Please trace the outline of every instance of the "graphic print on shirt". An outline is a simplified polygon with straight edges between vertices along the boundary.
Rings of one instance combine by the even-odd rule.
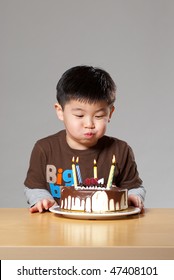
[[[71,169],[64,170],[61,168],[57,168],[53,165],[47,165],[46,168],[46,177],[47,183],[49,183],[51,195],[56,198],[60,198],[61,194],[60,190],[60,186],[72,186],[74,183],[72,171]]]
[[[60,186],[73,186],[74,184],[73,172],[72,169],[68,169],[64,170],[61,168],[57,168],[53,165],[47,165],[46,168],[46,178],[48,185],[49,183],[50,191],[51,195],[55,198],[60,198],[61,196],[61,190]],[[87,185],[94,184],[94,178],[86,178],[84,181]],[[77,170],[78,183],[81,184],[82,182],[81,174],[79,180],[79,171]],[[98,179],[97,182],[98,183],[104,184],[104,178],[100,178],[102,179]]]

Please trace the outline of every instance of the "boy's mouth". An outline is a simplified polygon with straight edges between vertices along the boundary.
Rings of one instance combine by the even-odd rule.
[[[86,133],[83,135],[87,138],[92,138],[94,135],[94,133],[90,132]]]

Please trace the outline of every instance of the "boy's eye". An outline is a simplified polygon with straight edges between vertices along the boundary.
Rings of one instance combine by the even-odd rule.
[[[96,115],[95,117],[98,119],[100,119],[104,117],[104,115]]]
[[[84,117],[82,116],[84,115],[75,115],[75,117],[80,118]]]

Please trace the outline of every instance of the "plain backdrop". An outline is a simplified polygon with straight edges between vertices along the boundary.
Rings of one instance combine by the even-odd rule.
[[[133,148],[140,175],[147,190],[146,207],[174,207],[174,188],[173,179],[174,157],[173,107],[174,101],[174,0],[47,0],[0,0],[0,7],[0,112],[0,207],[27,207],[23,191],[23,183],[27,172],[30,155],[34,144],[38,139],[54,133],[63,128],[62,123],[57,119],[54,109],[54,104],[56,100],[56,83],[65,70],[76,65],[85,64],[103,68],[110,73],[117,85],[117,93],[116,110],[106,133],[124,140]]]

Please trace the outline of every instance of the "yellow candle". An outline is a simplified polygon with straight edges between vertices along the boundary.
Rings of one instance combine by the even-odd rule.
[[[107,184],[107,189],[110,189],[111,188],[113,179],[115,167],[116,162],[115,155],[113,155],[111,169],[110,167],[110,171]]]
[[[72,170],[74,183],[74,187],[77,187],[77,178],[76,174],[75,161],[74,156],[72,159]]]
[[[95,158],[94,161],[94,179],[97,179],[97,166]]]

